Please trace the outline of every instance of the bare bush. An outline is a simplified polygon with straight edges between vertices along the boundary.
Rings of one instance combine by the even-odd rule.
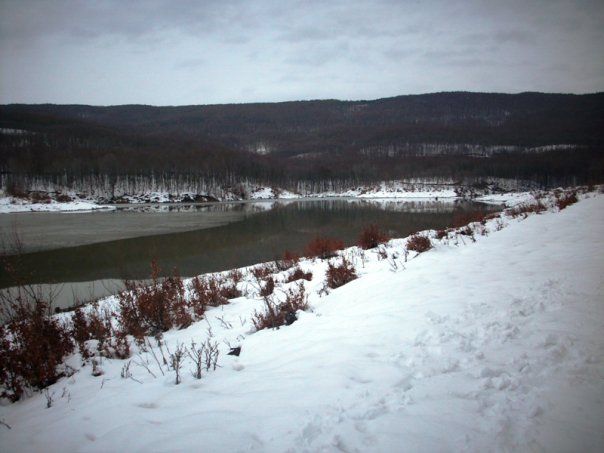
[[[479,210],[470,210],[466,211],[458,211],[454,213],[451,224],[452,228],[458,228],[463,227],[471,223],[476,222],[483,224],[487,221],[485,220],[486,212]]]
[[[532,204],[521,204],[513,208],[506,210],[506,213],[515,218],[519,216],[525,217],[531,214],[538,214],[547,210],[546,206],[541,203],[541,200],[536,203]]]
[[[113,332],[109,315],[101,316],[98,311],[98,307],[94,304],[89,312],[85,312],[81,307],[76,309],[73,313],[72,318],[72,325],[71,334],[78,347],[80,353],[85,360],[89,358],[94,354],[87,347],[88,340],[98,340],[98,351],[103,350],[105,342],[110,338]]]
[[[293,270],[287,277],[285,281],[288,283],[298,280],[303,279],[309,281],[311,281],[313,276],[312,272],[305,272],[298,266],[296,266]]]
[[[441,229],[436,231],[435,237],[440,240],[448,236],[448,231],[444,229]]]
[[[260,313],[256,312],[253,314],[252,321],[256,330],[260,330],[268,328],[278,328],[284,325],[290,325],[297,320],[296,312],[300,310],[306,310],[309,308],[304,285],[301,281],[295,289],[289,289],[286,293],[286,300],[280,304],[276,303],[272,297],[267,297],[264,299],[265,305],[265,310]]]
[[[272,265],[274,264],[266,263],[260,265],[254,266],[251,270],[252,275],[254,276],[257,281],[263,280],[275,273],[277,269]]]
[[[71,202],[72,200],[72,199],[69,195],[58,193],[56,196],[56,201],[59,202],[65,203],[66,202]]]
[[[311,257],[318,257],[324,259],[336,256],[336,252],[344,247],[343,241],[331,238],[316,237],[307,244],[305,251],[306,256]]]
[[[266,297],[270,295],[274,292],[275,286],[275,282],[273,278],[274,277],[268,277],[265,281],[264,285],[261,285],[260,293],[259,293],[261,297]]]
[[[358,244],[361,248],[366,249],[371,249],[377,247],[377,246],[390,240],[389,236],[385,233],[380,230],[377,225],[373,224],[363,229],[360,235],[358,240]]]
[[[239,297],[241,294],[234,285],[226,289],[221,287],[221,282],[213,276],[205,278],[196,277],[192,279],[189,287],[190,293],[188,301],[189,306],[193,311],[198,319],[202,317],[208,307],[216,307],[222,305],[228,304],[228,296]]]
[[[572,192],[564,194],[557,198],[556,202],[556,206],[561,210],[562,210],[571,205],[578,202],[578,199],[576,191],[572,191]]]
[[[278,270],[283,271],[287,270],[296,265],[299,261],[299,256],[296,254],[288,250],[285,250],[282,260],[276,260],[275,264],[276,264]]]
[[[65,357],[73,352],[74,346],[69,330],[56,319],[49,316],[48,311],[49,304],[42,300],[26,301],[13,301],[13,315],[9,323],[0,327],[0,382],[3,388],[1,396],[8,398],[13,401],[19,400],[27,388],[42,389],[56,382],[64,374],[60,367]]]
[[[237,284],[242,281],[243,277],[243,272],[238,269],[232,269],[227,275],[227,279],[230,280],[235,284]]]
[[[178,275],[161,279],[159,277],[160,271],[157,263],[153,260],[151,277],[152,281],[150,285],[144,283],[128,281],[124,282],[126,290],[119,294],[119,319],[124,332],[132,335],[139,340],[145,335],[159,336],[163,332],[175,327],[184,328],[192,323],[192,318],[187,309],[184,286],[182,280]]]
[[[432,248],[432,244],[429,238],[421,235],[415,234],[408,239],[406,249],[412,251],[416,251],[417,253],[421,253],[426,251]]]
[[[30,194],[30,198],[33,203],[49,204],[52,200],[48,193],[42,192],[33,192]]]
[[[183,365],[183,361],[185,357],[187,351],[183,344],[177,344],[176,350],[169,355],[170,361],[170,365],[171,369],[175,372],[175,385],[179,385],[181,382],[181,375],[180,371]]]
[[[357,278],[356,270],[352,264],[346,258],[342,258],[340,265],[334,265],[332,262],[328,263],[328,268],[326,274],[326,281],[325,283],[328,288],[334,289],[342,286]]]

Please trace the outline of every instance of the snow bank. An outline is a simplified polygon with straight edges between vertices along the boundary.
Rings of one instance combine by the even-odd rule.
[[[347,197],[370,198],[407,198],[411,199],[416,198],[420,199],[427,198],[456,198],[460,195],[455,191],[455,187],[451,185],[446,186],[402,183],[394,181],[388,183],[384,182],[376,186],[363,186],[339,192],[324,192],[316,194],[312,194],[309,196],[328,197]]]
[[[109,210],[115,209],[115,207],[102,205],[86,201],[56,202],[58,201],[53,200],[48,203],[33,203],[29,201],[11,197],[2,197],[0,200],[0,213],[33,212],[48,212],[71,211]]]
[[[55,403],[47,410],[43,394],[0,408],[0,419],[13,428],[0,427],[0,440],[3,451],[276,451],[604,451],[604,383],[604,289],[601,278],[604,267],[604,196],[598,194],[558,212],[514,218],[502,216],[486,223],[483,236],[450,235],[425,254],[404,256],[405,239],[394,240],[386,247],[387,259],[381,259],[376,251],[347,250],[361,277],[321,298],[317,293],[322,284],[326,262],[305,260],[301,266],[315,274],[307,286],[314,312],[302,314],[292,326],[252,333],[250,315],[262,306],[251,279],[240,284],[248,295],[207,313],[207,319],[185,330],[168,332],[164,338],[169,346],[207,338],[208,327],[221,348],[220,367],[197,381],[184,369],[184,382],[176,387],[172,373],[154,368],[156,379],[135,362],[151,359],[145,353],[134,357],[130,369],[133,377],[119,377],[127,361],[103,360],[103,376],[91,377],[89,366],[49,388]],[[242,347],[241,357],[224,355],[235,344]],[[77,357],[71,363],[79,369]]]
[[[262,188],[257,188],[250,192],[249,199],[253,200],[266,199],[292,199],[301,198],[302,196],[298,194],[282,189],[275,190],[269,187],[260,187]]]
[[[535,201],[534,193],[528,192],[508,192],[510,193],[497,194],[493,194],[481,196],[474,199],[476,201],[493,204],[503,204],[509,207],[511,207],[526,203],[531,203]]]

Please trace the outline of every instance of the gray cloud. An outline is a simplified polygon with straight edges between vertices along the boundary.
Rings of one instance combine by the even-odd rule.
[[[143,2],[66,0],[0,0],[0,102],[41,102],[111,104],[127,103],[170,104],[264,101],[329,97],[333,98],[364,99],[427,91],[456,90],[517,92],[527,90],[581,92],[604,91],[604,64],[599,56],[604,48],[604,3],[600,1],[525,0],[452,2],[443,0],[413,1],[377,0],[294,1],[260,0],[253,2],[241,0],[147,0]]]

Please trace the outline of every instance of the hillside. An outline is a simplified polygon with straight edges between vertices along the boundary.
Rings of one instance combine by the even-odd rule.
[[[600,182],[604,169],[604,93],[581,95],[532,93],[507,94],[452,92],[405,96],[367,101],[340,101],[332,100],[253,104],[239,104],[162,107],[135,105],[100,107],[77,105],[0,105],[0,143],[1,171],[12,174],[45,175],[66,175],[69,179],[92,174],[164,174],[191,175],[233,183],[245,178],[291,187],[294,181],[336,180],[373,181],[424,177],[453,179],[494,177],[530,180],[546,185]]]
[[[173,352],[179,343],[202,342],[210,332],[222,352],[217,369],[196,380],[189,372],[193,364],[186,362],[180,385],[175,385],[174,372],[155,363],[149,350],[133,357],[132,366],[124,371],[127,361],[106,359],[100,364],[103,374],[94,378],[89,365],[50,387],[51,408],[42,394],[0,408],[0,420],[11,427],[0,426],[0,441],[6,451],[182,451],[200,448],[210,451],[542,451],[602,451],[604,347],[601,334],[604,324],[602,273],[604,266],[603,216],[604,196],[593,193],[561,211],[555,208],[539,215],[493,218],[483,227],[475,224],[475,239],[453,232],[435,243],[435,248],[402,262],[406,239],[394,240],[385,248],[388,259],[380,259],[376,250],[366,252],[363,259],[356,248],[344,251],[355,263],[360,278],[322,296],[318,295],[327,263],[319,259],[300,263],[314,274],[311,282],[306,282],[312,311],[301,313],[293,325],[254,332],[250,318],[263,304],[247,281],[239,283],[249,294],[206,312],[205,319],[186,329],[166,332],[164,344]],[[240,357],[224,355],[232,345],[242,347]],[[79,368],[82,361],[75,359],[69,362]],[[290,285],[278,278],[280,289]]]

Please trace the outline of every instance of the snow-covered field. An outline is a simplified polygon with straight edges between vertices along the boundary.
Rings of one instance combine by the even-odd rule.
[[[33,203],[28,200],[26,200],[10,197],[0,197],[0,214],[5,213],[28,212],[47,212],[70,211],[110,210],[115,208],[111,206],[106,206],[88,201],[82,201],[82,200],[67,202],[59,202],[52,200],[48,203]]]
[[[125,379],[120,376],[127,361],[102,360],[103,376],[92,377],[90,364],[48,389],[54,401],[49,409],[42,393],[0,408],[0,420],[12,427],[0,426],[0,451],[100,451],[273,451],[277,452],[356,451],[604,451],[604,235],[604,194],[592,194],[562,211],[512,218],[504,216],[490,220],[475,242],[468,236],[451,234],[423,254],[404,257],[405,239],[392,240],[385,249],[389,258],[381,260],[377,251],[345,250],[361,277],[320,297],[326,262],[305,260],[300,265],[315,276],[307,285],[312,312],[302,313],[292,326],[253,332],[251,314],[263,305],[250,279],[239,284],[248,295],[207,312],[206,319],[180,331],[166,332],[165,341],[173,351],[177,343],[206,340],[210,329],[221,350],[218,369],[197,380],[188,372],[192,364],[186,363],[183,383],[175,386],[173,373],[156,365],[148,352],[135,357]],[[241,356],[226,356],[230,346],[242,346]],[[155,376],[133,362],[147,360]],[[69,362],[77,369],[82,364],[75,356]]]

